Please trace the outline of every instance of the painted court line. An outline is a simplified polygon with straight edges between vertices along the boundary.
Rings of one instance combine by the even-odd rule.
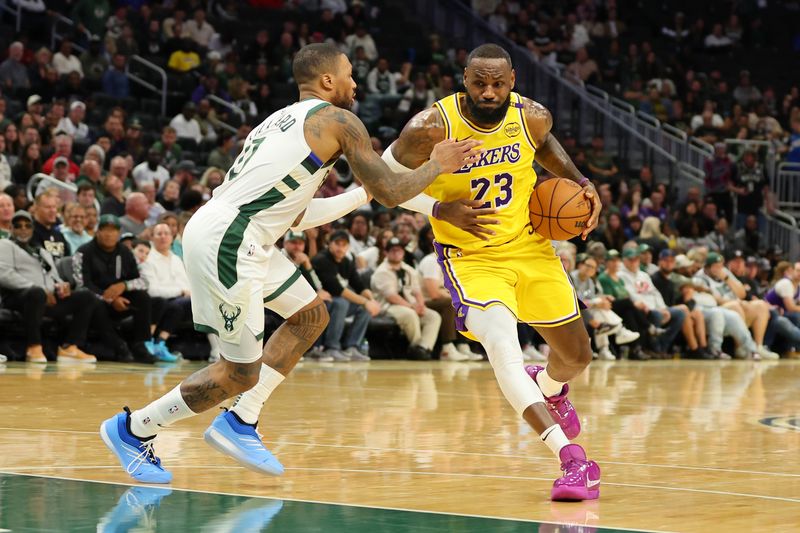
[[[411,454],[416,453],[428,453],[497,458],[515,458],[520,459],[550,461],[551,457],[547,456],[484,453],[480,452],[467,452],[444,450],[398,448],[385,448],[350,445],[346,445],[285,441],[265,441],[271,446],[287,445],[336,448],[388,452],[398,452]],[[624,466],[635,466],[649,468],[655,468],[720,472],[753,475],[764,475],[782,477],[800,478],[800,474],[736,469],[730,469],[714,467],[702,467],[682,465],[670,465],[613,461],[602,459],[602,464],[612,464]],[[0,427],[0,431],[11,431],[34,432],[79,434],[96,435],[99,432],[91,431],[65,430],[53,429]],[[183,439],[202,440],[202,437],[183,436]],[[168,435],[170,430],[166,430],[163,435]]]
[[[522,522],[535,524],[574,525],[571,521],[558,522],[542,520],[459,513],[388,507],[317,500],[313,500],[283,497],[274,497],[231,492],[211,491],[175,487],[168,485],[157,485],[135,484],[77,478],[72,478],[39,474],[19,473],[0,470],[0,474],[17,475],[67,481],[78,481],[128,487],[170,488],[170,490],[194,493],[264,499],[338,506],[381,510],[440,515],[445,516],[458,516],[481,519],[507,521]],[[595,527],[642,533],[673,533],[669,530],[658,530],[638,529],[599,524],[584,526],[589,528]]]
[[[373,475],[378,474],[382,475],[387,474],[417,476],[429,476],[452,477],[480,479],[498,479],[516,481],[551,481],[552,478],[529,476],[519,476],[446,472],[363,469],[329,468],[301,467],[286,467],[286,471],[333,472],[363,474]],[[630,488],[637,488],[674,491],[760,499],[800,504],[800,499],[764,495],[705,489],[696,489],[684,487],[676,487],[664,485],[654,485],[608,482],[604,480],[603,485]],[[219,469],[226,470],[243,468],[224,465],[170,465],[170,468],[183,469]],[[82,469],[93,470],[120,469],[119,465],[101,465],[97,466],[80,467],[61,466],[54,468],[67,470],[71,469],[78,470]],[[21,470],[47,470],[54,467],[42,466],[24,466],[20,467],[12,467]]]

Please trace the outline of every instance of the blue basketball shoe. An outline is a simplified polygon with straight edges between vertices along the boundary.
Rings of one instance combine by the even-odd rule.
[[[144,483],[170,483],[172,479],[172,474],[164,469],[159,458],[155,456],[152,439],[144,441],[135,436],[130,429],[130,409],[126,406],[123,412],[115,415],[102,423],[100,429],[101,437],[106,445],[117,457],[121,465],[134,480]]]
[[[284,472],[284,467],[264,445],[259,434],[256,430],[256,426],[245,423],[231,411],[226,410],[217,416],[204,434],[204,438],[207,443],[218,451],[231,457],[248,469],[274,476],[281,476]]]

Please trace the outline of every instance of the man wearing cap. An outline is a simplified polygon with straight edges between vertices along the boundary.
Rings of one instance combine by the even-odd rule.
[[[170,121],[170,125],[175,131],[178,138],[186,138],[194,140],[198,145],[202,140],[202,134],[199,123],[195,119],[196,107],[193,102],[189,101],[184,104],[181,112]]]
[[[659,270],[659,266],[653,262],[653,252],[650,245],[643,243],[638,245],[638,249],[640,258],[640,269],[652,277]]]
[[[329,324],[322,336],[326,354],[337,361],[368,360],[367,354],[361,353],[360,348],[366,332],[370,317],[376,316],[380,311],[380,304],[374,299],[371,291],[364,286],[353,261],[349,254],[349,234],[344,230],[337,230],[331,235],[328,247],[313,258],[312,264],[320,280],[322,286],[332,297],[332,302],[328,304],[330,317]],[[354,316],[353,323],[345,335],[345,319],[349,316]]]
[[[97,300],[87,291],[71,291],[70,284],[60,278],[52,255],[44,249],[31,244],[33,233],[33,219],[27,211],[17,211],[12,217],[12,236],[8,239],[0,240],[0,288],[4,307],[22,312],[26,334],[26,361],[45,364],[47,360],[42,348],[42,320],[45,315],[59,321],[71,314],[73,318],[65,334],[64,342],[59,346],[57,355],[58,361],[95,362],[96,358],[79,349],[77,345],[85,343],[88,326],[96,316]]]
[[[769,305],[765,300],[755,300],[745,301],[740,299],[745,296],[745,290],[743,286],[733,274],[724,267],[723,257],[715,252],[711,252],[707,256],[704,269],[696,274],[692,280],[695,284],[704,286],[709,289],[717,306],[734,311],[743,319],[745,324],[752,332],[752,338],[755,344],[738,345],[736,354],[738,358],[749,358],[778,359],[779,355],[767,348],[764,344],[764,339],[770,316]],[[712,305],[710,299],[707,305]]]
[[[73,258],[73,270],[78,287],[85,287],[94,293],[98,299],[105,303],[105,307],[117,316],[133,314],[133,325],[131,350],[138,361],[153,362],[154,354],[145,347],[145,341],[150,340],[151,310],[151,302],[147,290],[147,283],[140,275],[134,254],[120,243],[120,223],[116,215],[101,215],[94,239],[77,250]]]
[[[70,105],[68,115],[60,120],[56,129],[64,132],[77,141],[87,141],[91,138],[88,126],[84,122],[86,106],[83,102],[75,100]]]
[[[321,288],[321,282],[315,271],[310,259],[306,253],[307,238],[305,232],[301,231],[295,231],[290,229],[284,236],[282,253],[291,260],[293,264],[297,267],[300,273],[316,292],[321,299],[328,304],[332,301],[332,295],[325,290]],[[318,339],[315,344],[304,356],[304,358],[324,362],[330,362],[334,361],[333,357],[325,353],[321,348],[322,339]]]
[[[198,174],[198,170],[193,160],[181,160],[175,167],[174,175],[172,179],[176,181],[180,186],[181,191],[184,192],[194,183]]]
[[[667,358],[673,347],[674,340],[687,319],[688,309],[685,305],[667,306],[663,298],[653,284],[652,280],[648,274],[640,270],[640,261],[638,247],[624,249],[623,256],[624,267],[620,272],[620,276],[635,306],[647,315],[652,324],[657,327],[666,327],[664,332],[653,339],[656,353],[662,358]]]
[[[409,343],[408,354],[410,359],[421,360],[429,360],[441,326],[441,315],[426,307],[422,294],[418,273],[410,266],[404,263],[405,247],[398,237],[392,237],[385,244],[386,258],[375,271],[371,280],[371,286],[381,305],[382,310],[395,319]]]
[[[621,256],[617,250],[612,249],[607,251],[605,258],[606,270],[598,276],[598,282],[602,288],[603,293],[613,298],[612,303],[612,310],[622,318],[625,326],[635,332],[640,334],[642,350],[633,350],[630,356],[632,359],[647,360],[656,356],[655,349],[655,343],[650,331],[651,324],[646,314],[635,306],[621,276]]]
[[[78,165],[70,159],[72,155],[73,139],[66,133],[57,134],[54,140],[54,144],[55,150],[52,156],[42,164],[42,172],[48,174],[52,174],[54,165],[56,160],[61,157],[65,158],[69,166],[69,174],[73,180],[78,176],[80,169]]]
[[[658,270],[652,277],[653,284],[662,296],[667,306],[686,304],[688,315],[682,330],[689,351],[685,356],[696,359],[712,359],[721,358],[723,353],[721,350],[724,319],[721,314],[712,309],[707,316],[693,301],[693,286],[690,279],[674,272],[676,260],[675,252],[669,249],[663,249],[659,255]],[[712,336],[719,344],[712,347],[708,346]],[[724,359],[731,359],[727,355]]]

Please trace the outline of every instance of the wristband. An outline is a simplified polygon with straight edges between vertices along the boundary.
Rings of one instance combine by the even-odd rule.
[[[436,201],[432,209],[432,214],[433,218],[440,219],[439,215],[440,211],[441,203],[440,201]]]
[[[589,183],[591,183],[589,179],[586,177],[582,177],[578,182],[578,184],[582,187],[586,186]]]

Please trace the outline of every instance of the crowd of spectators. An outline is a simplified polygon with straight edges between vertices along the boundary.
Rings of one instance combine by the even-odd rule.
[[[191,336],[191,297],[182,260],[181,234],[186,223],[223,181],[251,128],[271,112],[293,101],[292,56],[304,44],[329,40],[350,57],[359,90],[354,109],[372,132],[373,149],[381,153],[409,117],[462,86],[467,51],[433,34],[407,57],[383,56],[380,35],[384,21],[377,4],[353,0],[291,1],[282,7],[279,30],[237,31],[238,3],[213,3],[211,12],[195,1],[112,5],[105,0],[81,0],[62,13],[73,18],[77,28],[52,50],[25,31],[14,36],[0,65],[0,265],[0,308],[17,313],[0,318],[21,328],[23,350],[1,335],[2,352],[36,363],[52,359],[92,362],[95,358],[145,362],[178,360],[175,340]],[[706,191],[691,187],[686,198],[675,198],[648,166],[633,169],[605,150],[602,136],[582,147],[568,131],[557,132],[581,170],[596,182],[604,208],[602,224],[587,243],[557,243],[557,250],[589,310],[584,316],[600,359],[668,357],[685,344],[684,357],[713,358],[775,358],[773,339],[783,339],[787,353],[800,346],[799,269],[782,261],[783,251],[769,246],[759,228],[760,211],[771,198],[760,159],[749,151],[732,160],[723,143],[709,162]],[[432,232],[424,216],[371,204],[347,218],[321,228],[288,233],[279,245],[328,304],[332,322],[306,358],[321,361],[368,361],[370,328],[388,320],[403,338],[396,356],[414,359],[479,360],[483,357],[455,330],[453,311],[432,246]],[[728,100],[713,97],[725,80],[719,75],[659,70],[652,65],[652,49],[639,42],[617,65],[618,82],[609,73],[608,57],[591,67],[605,46],[618,55],[627,28],[607,2],[582,1],[571,11],[548,11],[543,2],[476,2],[480,10],[491,4],[490,23],[530,49],[539,59],[564,62],[580,78],[602,82],[658,117],[663,111],[694,133],[707,126],[720,132],[713,140],[722,140],[736,126],[779,143],[793,127],[800,136],[797,88],[791,90],[780,106],[769,108],[769,89],[740,84]],[[170,116],[161,117],[125,70],[135,53],[168,69],[170,88]],[[333,196],[358,185],[344,160],[333,168],[318,195]],[[546,360],[548,347],[529,326],[519,325],[526,360]],[[208,337],[208,353],[186,353],[185,357],[219,357],[214,335]],[[66,327],[48,328],[48,320],[67,317],[73,321]],[[48,175],[28,194],[29,180]],[[648,95],[630,96],[637,83]],[[736,100],[746,92],[750,95],[744,106]],[[90,353],[99,343],[108,349]]]

